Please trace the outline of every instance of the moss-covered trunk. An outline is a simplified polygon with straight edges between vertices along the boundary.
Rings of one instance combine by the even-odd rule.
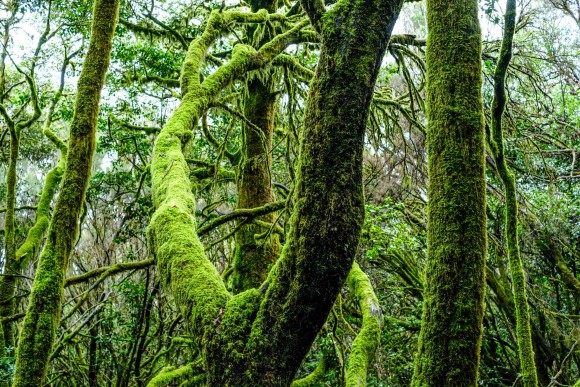
[[[4,218],[4,262],[1,281],[8,283],[6,287],[0,286],[0,316],[8,315],[13,309],[14,301],[10,293],[10,287],[14,288],[15,279],[11,274],[15,256],[15,224],[14,219],[15,215],[16,193],[16,169],[19,151],[19,143],[20,135],[18,130],[11,119],[5,119],[9,131],[10,145],[8,165],[6,177],[6,210]],[[8,54],[8,45],[10,37],[10,27],[14,20],[15,11],[13,3],[6,8],[12,13],[12,17],[5,22],[3,28],[3,49],[0,55],[0,91],[4,93],[6,81],[5,66],[5,61]],[[0,322],[0,355],[5,356],[5,347],[11,345],[10,338],[13,334],[10,330],[10,324],[5,325]],[[4,105],[0,104],[4,113],[3,116],[7,115]],[[3,98],[0,102],[4,103]]]
[[[0,318],[5,318],[14,315],[16,306],[15,297],[17,285],[16,279],[23,269],[33,256],[37,253],[43,237],[48,227],[50,215],[50,204],[57,190],[62,174],[63,164],[62,159],[53,169],[48,172],[40,199],[37,207],[35,224],[31,227],[23,244],[16,251],[6,255],[11,258],[7,260],[0,281]],[[6,347],[14,347],[14,322],[2,323]]]
[[[271,155],[276,97],[269,87],[256,78],[248,83],[248,95],[245,99],[244,114],[255,126],[243,125],[243,155],[238,184],[238,208],[256,208],[275,201],[272,188],[271,167],[272,160]],[[233,290],[238,292],[259,286],[266,278],[269,270],[274,263],[279,253],[279,243],[276,233],[256,241],[255,235],[264,233],[264,228],[250,224],[242,226],[236,234],[236,247],[233,278]],[[271,213],[258,218],[269,223],[275,222],[275,213]]]
[[[515,33],[516,21],[516,0],[507,0],[505,16],[504,34],[496,68],[494,75],[494,97],[492,103],[492,118],[490,143],[502,183],[504,187],[506,204],[505,211],[506,222],[505,227],[509,266],[513,284],[513,291],[515,304],[516,332],[522,378],[524,387],[534,387],[538,385],[532,340],[532,333],[530,323],[530,317],[526,292],[525,274],[521,258],[518,237],[518,207],[515,177],[508,167],[506,162],[502,126],[502,119],[506,104],[505,80],[512,55],[513,38]]]
[[[96,0],[94,7],[90,43],[78,84],[74,114],[70,130],[69,149],[61,188],[50,224],[46,242],[41,254],[17,350],[15,377],[14,383],[16,387],[42,385],[60,317],[65,272],[78,230],[79,216],[90,176],[94,149],[100,96],[109,62],[113,35],[116,24],[119,0]]]
[[[6,202],[5,225],[4,242],[5,258],[2,276],[0,280],[0,316],[5,317],[13,314],[15,304],[14,291],[16,284],[16,278],[14,275],[18,272],[16,262],[15,221],[16,185],[16,169],[19,151],[19,146],[20,134],[17,128],[13,125],[9,125],[10,137],[10,150],[8,168],[6,180]],[[0,335],[0,353],[4,354],[5,347],[14,347],[14,340],[13,323],[2,324],[2,332]]]
[[[272,142],[276,103],[276,94],[273,89],[274,80],[271,72],[269,77],[257,77],[248,81],[246,95],[244,99],[244,115],[254,126],[243,124],[242,157],[238,181],[238,208],[256,208],[275,201],[272,185],[271,169],[272,165]],[[235,293],[250,289],[261,285],[278,256],[280,248],[277,234],[272,233],[257,241],[255,235],[264,233],[264,229],[256,225],[248,224],[241,226],[235,237],[236,247],[234,260],[233,289]],[[270,13],[276,12],[277,6],[277,0],[253,0],[249,2],[252,12],[257,12],[263,8]],[[256,45],[259,47],[271,40],[271,35],[267,31]],[[270,213],[258,219],[270,223],[275,222],[275,213]],[[254,26],[249,26],[246,32],[246,39],[253,39]]]
[[[427,65],[428,168],[429,176],[428,193],[429,197],[428,220],[428,258],[425,270],[424,311],[412,386],[476,386],[482,330],[483,302],[485,291],[486,229],[483,108],[481,98],[481,36],[478,18],[478,2],[474,0],[427,0],[428,39],[426,55]]]
[[[156,210],[149,228],[149,240],[165,287],[172,294],[184,317],[202,344],[208,386],[288,386],[322,326],[349,271],[357,248],[364,215],[364,201],[362,189],[362,156],[366,123],[377,74],[394,24],[403,1],[374,0],[356,1],[340,0],[327,12],[321,2],[303,2],[312,22],[320,33],[323,41],[317,74],[311,85],[295,191],[295,209],[291,219],[291,228],[284,250],[263,287],[231,296],[216,270],[206,257],[197,235],[193,212],[195,204],[182,147],[191,138],[191,129],[223,87],[246,72],[268,64],[299,35],[306,23],[299,21],[290,30],[277,36],[258,50],[239,44],[234,47],[231,60],[201,82],[199,78],[201,64],[209,47],[222,33],[221,27],[227,20],[262,21],[280,16],[259,12],[249,14],[213,11],[203,34],[191,44],[182,71],[182,102],[157,137],[154,149],[152,167],[153,196]]]

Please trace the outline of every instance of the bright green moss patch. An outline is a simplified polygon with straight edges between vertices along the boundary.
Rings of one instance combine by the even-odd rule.
[[[201,382],[205,376],[202,373],[200,376],[200,370],[196,368],[196,363],[191,363],[179,368],[171,367],[166,367],[161,370],[158,375],[151,379],[147,386],[148,387],[161,387],[177,385],[177,383],[182,383],[193,382]]]
[[[368,277],[361,269],[355,261],[347,278],[347,283],[349,287],[358,301],[362,314],[362,327],[352,344],[347,369],[347,387],[362,387],[366,386],[366,378],[370,364],[374,360],[376,351],[380,341],[383,322],[383,316],[376,296],[372,285]]]

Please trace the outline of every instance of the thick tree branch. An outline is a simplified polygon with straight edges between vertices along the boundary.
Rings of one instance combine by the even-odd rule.
[[[313,26],[318,33],[320,33],[322,28],[321,24],[322,18],[326,10],[323,0],[301,0],[300,2],[302,7],[308,16]]]

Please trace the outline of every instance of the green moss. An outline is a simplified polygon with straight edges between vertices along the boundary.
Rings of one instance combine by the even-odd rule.
[[[293,57],[289,55],[280,54],[272,61],[273,65],[284,66],[291,71],[294,76],[308,82],[312,79],[314,75],[313,71],[303,66]]]
[[[275,201],[272,185],[271,167],[272,163],[271,153],[276,101],[276,94],[271,91],[273,88],[271,84],[275,80],[271,78],[264,83],[259,79],[254,79],[248,82],[247,89],[247,95],[244,100],[244,113],[247,119],[255,126],[243,125],[243,144],[242,149],[243,155],[238,182],[238,208],[256,208]],[[277,234],[272,234],[261,240],[256,240],[255,235],[262,232],[260,226],[249,224],[242,227],[235,235],[236,246],[232,279],[234,292],[238,292],[257,287],[266,279],[268,273],[278,256],[280,248]],[[258,219],[272,224],[278,216],[272,212]]]
[[[158,375],[151,379],[147,385],[147,387],[163,387],[171,385],[174,385],[179,382],[185,382],[194,379],[199,382],[203,379],[203,375],[199,375],[199,370],[196,370],[195,363],[191,363],[179,368],[171,367],[166,367],[161,370]]]
[[[250,289],[231,298],[219,316],[213,321],[213,327],[217,333],[206,347],[206,362],[209,366],[208,379],[209,385],[222,385],[217,381],[228,380],[230,385],[240,386],[244,385],[248,364],[261,361],[261,359],[248,357],[246,346],[248,336],[263,296],[261,292],[256,289]]]
[[[309,374],[305,377],[292,382],[291,387],[314,387],[318,385],[321,380],[325,377],[328,370],[328,357],[323,355],[323,356],[316,368]]]
[[[362,387],[366,386],[366,378],[368,369],[375,357],[376,351],[380,341],[383,322],[382,313],[372,285],[368,277],[361,269],[358,264],[354,262],[346,282],[358,301],[362,314],[362,327],[352,344],[347,369],[347,378],[346,383],[347,387]]]
[[[213,333],[213,321],[217,318],[219,309],[224,307],[230,296],[225,287],[216,269],[205,256],[204,249],[195,232],[195,220],[192,214],[193,208],[187,206],[188,199],[174,195],[169,197],[165,203],[158,207],[151,221],[149,232],[150,243],[154,251],[161,277],[173,296],[184,318],[190,323],[195,334],[204,337],[209,334]],[[174,179],[172,190],[179,185],[174,175],[170,177]],[[185,194],[189,181],[185,181],[184,190]],[[182,171],[185,179],[187,171]]]
[[[77,233],[79,217],[91,171],[91,166],[95,144],[95,136],[100,96],[108,66],[119,4],[118,0],[96,0],[94,9],[90,43],[78,84],[74,114],[70,129],[69,149],[61,188],[50,223],[46,243],[41,253],[35,279],[33,283],[29,305],[24,321],[17,351],[14,386],[18,387],[42,385],[57,328],[60,322],[61,302],[64,284],[64,275]]]
[[[50,204],[58,188],[62,174],[63,164],[60,160],[56,167],[49,171],[45,179],[45,183],[37,208],[35,223],[28,232],[25,241],[16,251],[13,258],[10,262],[10,271],[16,274],[21,273],[23,268],[25,268],[30,258],[34,257],[39,250],[43,238],[48,227],[50,216]],[[0,279],[0,318],[8,317],[15,314],[15,306],[16,278],[5,271],[4,275]],[[5,345],[9,347],[14,347],[14,330],[12,321],[3,325],[3,334]]]
[[[0,281],[0,315],[5,316],[13,313],[15,302],[13,297],[16,281],[14,275],[19,272],[16,260],[15,223],[16,188],[17,174],[16,170],[19,152],[20,130],[6,115],[3,105],[2,106],[3,114],[8,127],[10,138],[10,149],[7,173],[6,174],[6,210],[4,218],[4,256],[3,275]],[[12,324],[4,324],[3,329],[2,341],[0,341],[0,345],[3,349],[7,346],[13,347],[14,343]]]
[[[49,224],[50,216],[50,205],[59,187],[63,172],[65,163],[65,159],[60,159],[58,163],[52,170],[48,172],[37,208],[35,224],[30,229],[25,240],[16,253],[16,257],[20,262],[20,266],[25,266],[30,258],[34,257],[38,251],[43,237]]]
[[[513,39],[516,26],[516,0],[508,0],[505,15],[505,27],[498,61],[494,76],[494,97],[492,103],[492,119],[490,145],[492,149],[498,171],[505,190],[506,205],[505,210],[506,219],[505,228],[506,234],[509,266],[512,279],[515,305],[516,331],[522,378],[525,387],[534,387],[538,385],[538,381],[535,363],[530,322],[530,317],[526,292],[526,285],[525,274],[521,258],[518,237],[518,207],[515,177],[509,169],[505,160],[502,121],[506,103],[505,79],[512,54]]]
[[[427,112],[428,124],[427,137],[429,182],[428,189],[428,258],[425,270],[424,311],[412,385],[417,387],[452,386],[476,386],[481,342],[485,286],[486,232],[486,217],[483,108],[481,97],[481,38],[478,16],[478,4],[476,0],[447,1],[443,0],[430,0],[427,4],[428,37],[426,54],[427,72]]]

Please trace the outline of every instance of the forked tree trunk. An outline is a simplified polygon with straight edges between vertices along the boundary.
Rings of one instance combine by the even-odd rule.
[[[350,270],[358,244],[364,216],[364,199],[362,189],[362,157],[366,124],[376,78],[395,21],[403,1],[369,1],[335,3],[334,8],[323,14],[305,4],[321,33],[322,47],[316,74],[311,84],[301,142],[301,150],[294,198],[295,208],[287,241],[281,256],[263,288],[238,295],[227,304],[219,325],[219,332],[208,346],[209,385],[232,386],[288,386],[322,326]]]
[[[199,82],[200,66],[209,47],[221,34],[219,27],[225,21],[234,19],[259,22],[277,16],[258,13],[213,12],[202,36],[191,44],[182,70],[182,101],[157,138],[153,154],[152,168],[153,196],[156,210],[149,228],[149,241],[158,263],[161,277],[204,349],[208,386],[288,386],[322,326],[350,270],[358,244],[364,216],[364,201],[362,189],[362,157],[368,112],[376,79],[389,38],[403,0],[367,0],[354,2],[342,0],[326,11],[320,1],[304,1],[303,5],[322,38],[321,57],[309,96],[294,198],[295,209],[291,219],[291,229],[283,252],[262,288],[248,290],[232,297],[226,290],[221,278],[207,258],[196,234],[193,213],[195,204],[182,147],[191,136],[191,129],[223,87],[246,71],[262,67],[269,62],[294,40],[304,23],[299,22],[289,31],[277,36],[257,51],[241,45],[234,46],[232,59],[213,74]]]

